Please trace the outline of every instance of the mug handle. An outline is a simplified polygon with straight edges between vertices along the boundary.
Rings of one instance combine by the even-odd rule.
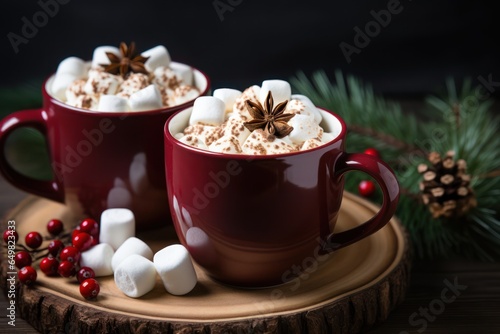
[[[41,107],[40,109],[35,109],[19,111],[13,113],[5,117],[0,123],[0,171],[7,181],[8,181],[18,188],[27,192],[53,200],[64,203],[64,191],[61,183],[55,179],[47,181],[35,179],[24,175],[15,170],[8,162],[6,156],[5,151],[7,139],[12,132],[17,129],[23,127],[31,127],[41,132],[47,138],[46,113]]]
[[[352,153],[342,153],[337,159],[334,164],[334,172],[332,176],[333,182],[340,182],[344,174],[349,171],[360,171],[369,175],[375,179],[381,188],[383,195],[383,203],[378,213],[373,217],[364,223],[349,230],[337,233],[331,233],[326,237],[325,250],[330,252],[342,248],[358,241],[374,233],[387,224],[394,214],[396,210],[400,193],[398,181],[394,173],[386,163],[379,159],[368,154]]]

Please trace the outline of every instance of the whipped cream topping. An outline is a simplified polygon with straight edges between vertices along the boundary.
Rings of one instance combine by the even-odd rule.
[[[191,113],[188,126],[180,133],[175,134],[176,139],[188,145],[215,152],[231,154],[265,155],[289,153],[307,150],[323,145],[336,137],[337,133],[325,132],[322,126],[322,115],[316,107],[305,95],[292,95],[289,83],[282,80],[268,80],[263,82],[261,86],[256,85],[249,87],[242,92],[237,90],[225,88],[215,90],[212,97],[201,97],[196,99]],[[253,119],[245,105],[247,100],[263,103],[265,98],[270,91],[276,98],[274,104],[288,100],[284,114],[291,114],[295,115],[286,123],[294,129],[286,136],[279,138],[259,128],[251,131],[244,125]]]
[[[144,57],[149,57],[145,63],[148,74],[130,72],[124,78],[119,74],[112,74],[105,71],[105,66],[111,62],[105,52],[110,52],[120,56],[120,49],[110,46],[100,46],[95,49],[92,61],[86,62],[76,57],[69,57],[62,61],[59,65],[49,90],[53,96],[69,105],[80,108],[106,112],[139,111],[175,106],[192,100],[200,95],[200,91],[195,87],[193,77],[193,69],[187,65],[176,63],[171,63],[169,54],[166,48],[161,45],[141,53]],[[107,96],[117,96],[111,99]]]

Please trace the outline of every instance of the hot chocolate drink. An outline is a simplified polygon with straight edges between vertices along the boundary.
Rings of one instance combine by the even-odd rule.
[[[112,112],[153,110],[179,105],[194,99],[200,95],[200,91],[193,84],[193,69],[189,66],[171,61],[170,56],[166,48],[160,45],[141,53],[137,53],[133,42],[129,46],[122,42],[119,48],[108,46],[101,46],[94,49],[92,62],[88,62],[76,57],[68,57],[60,63],[51,86],[51,95],[71,106],[90,110]]]

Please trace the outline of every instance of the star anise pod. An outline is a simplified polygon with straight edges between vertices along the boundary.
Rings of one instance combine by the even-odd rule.
[[[294,128],[287,124],[287,122],[296,115],[294,114],[284,114],[288,100],[280,103],[274,108],[274,101],[270,90],[263,105],[259,101],[255,102],[248,100],[245,101],[245,105],[248,111],[253,118],[250,122],[244,122],[244,126],[251,131],[258,129],[262,129],[271,135],[282,138],[288,135]]]
[[[110,52],[106,52],[107,57],[110,61],[110,64],[103,64],[104,70],[109,73],[117,75],[120,74],[124,78],[131,72],[139,73],[148,74],[144,64],[150,57],[145,57],[140,54],[137,54],[134,41],[133,43],[132,41],[128,47],[126,43],[122,42],[120,45],[120,55]]]

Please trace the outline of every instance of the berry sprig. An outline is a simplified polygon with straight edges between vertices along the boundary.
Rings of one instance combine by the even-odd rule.
[[[62,221],[58,219],[52,219],[47,223],[46,228],[49,236],[43,237],[41,233],[34,231],[29,232],[24,238],[25,244],[18,243],[19,236],[16,231],[6,230],[2,235],[7,247],[8,240],[14,236],[16,242],[15,255],[14,257],[15,265],[18,269],[18,278],[20,282],[28,286],[32,286],[36,282],[37,274],[34,264],[40,261],[38,264],[39,269],[47,276],[52,277],[76,277],[80,285],[80,293],[86,299],[95,299],[99,293],[100,288],[93,269],[88,267],[80,267],[80,258],[82,253],[99,243],[99,224],[94,220],[90,218],[86,218],[79,223],[71,232],[64,233],[64,225]],[[44,241],[51,241],[46,248],[40,248]]]
[[[367,198],[372,196],[375,192],[376,191],[376,187],[373,181],[369,180],[363,180],[359,183],[358,188],[358,193],[362,196]],[[380,158],[380,153],[374,148],[369,148],[365,149],[364,154],[372,155],[373,156],[377,158]]]

